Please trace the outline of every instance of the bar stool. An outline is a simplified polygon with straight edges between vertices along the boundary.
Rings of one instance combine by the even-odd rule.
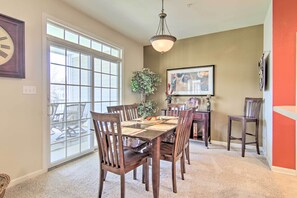
[[[246,156],[245,155],[245,145],[248,144],[256,144],[257,153],[260,154],[259,147],[259,140],[258,136],[259,126],[259,115],[261,106],[263,99],[261,98],[250,98],[246,97],[245,100],[244,111],[244,115],[240,116],[232,116],[228,115],[228,127],[227,148],[228,152],[230,149],[230,141],[233,140],[241,140],[242,142],[242,157]],[[240,138],[234,137],[231,135],[232,121],[238,121],[242,123],[242,137]],[[255,132],[253,133],[248,133],[247,130],[247,123],[249,123],[250,122],[255,123]],[[246,135],[253,136],[255,137],[255,142],[246,142]]]

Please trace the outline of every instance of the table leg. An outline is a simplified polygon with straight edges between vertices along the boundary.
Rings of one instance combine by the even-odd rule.
[[[159,198],[159,194],[160,178],[160,137],[157,137],[152,143],[152,175],[153,193],[153,197],[155,198]]]
[[[206,118],[204,121],[204,137],[205,145],[208,149],[208,140],[209,136],[208,131],[208,124]]]

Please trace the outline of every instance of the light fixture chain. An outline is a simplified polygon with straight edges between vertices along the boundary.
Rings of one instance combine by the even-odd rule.
[[[169,35],[171,35],[171,34],[168,27],[166,19],[164,19],[167,31],[168,31]],[[163,27],[163,29],[164,29],[164,28]]]

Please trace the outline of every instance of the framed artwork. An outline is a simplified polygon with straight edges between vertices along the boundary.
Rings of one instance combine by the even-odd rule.
[[[267,88],[267,73],[266,75],[267,71],[268,61],[269,53],[267,54],[263,53],[261,58],[259,62],[258,61],[259,75],[259,87],[260,91],[268,89]]]
[[[208,65],[206,66],[200,66],[190,67],[171,69],[167,69],[167,73],[166,78],[167,86],[170,87],[170,92],[174,96],[202,96],[209,95],[214,96],[214,65]]]
[[[24,49],[25,45],[24,44],[25,40],[24,35],[24,22],[4,15],[0,14],[0,77],[24,78],[25,78],[25,58]]]

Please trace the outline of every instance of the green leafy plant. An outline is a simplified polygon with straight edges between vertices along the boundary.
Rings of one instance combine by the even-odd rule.
[[[142,117],[153,116],[157,111],[156,105],[158,105],[154,102],[149,100],[143,103],[140,103],[138,107],[138,111],[139,113]]]
[[[139,106],[139,111],[142,117],[145,117],[153,114],[157,111],[155,102],[150,101],[146,101],[146,97],[154,93],[157,89],[157,88],[160,84],[161,80],[159,75],[153,72],[149,69],[144,67],[141,71],[137,71],[133,72],[133,76],[131,80],[131,88],[132,92],[138,93],[141,94],[141,103]]]

